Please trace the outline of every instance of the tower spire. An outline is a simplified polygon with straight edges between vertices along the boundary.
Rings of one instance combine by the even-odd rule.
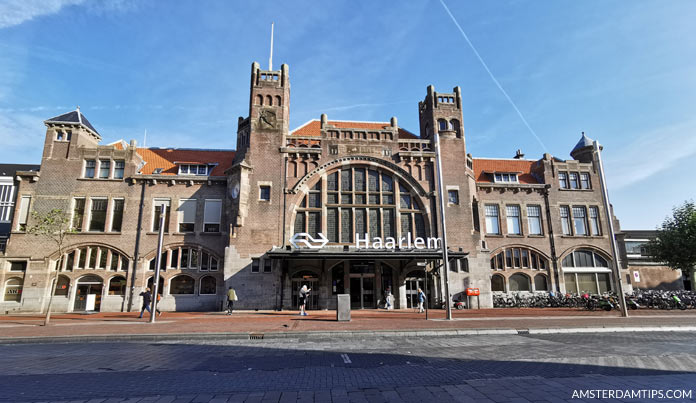
[[[274,22],[272,22],[271,31],[270,47],[269,66],[269,71],[272,71],[272,67],[273,49],[273,40],[274,26]]]

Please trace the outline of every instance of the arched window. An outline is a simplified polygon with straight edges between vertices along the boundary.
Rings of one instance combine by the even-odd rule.
[[[611,279],[609,265],[608,261],[603,257],[594,251],[587,249],[577,249],[562,259],[562,265],[566,292],[579,294],[586,293],[594,294],[607,292],[612,290]]]
[[[70,284],[70,280],[67,276],[59,275],[58,278],[58,283],[57,283],[54,295],[57,296],[68,296],[69,288]]]
[[[567,268],[581,268],[596,267],[609,268],[608,261],[598,254],[590,250],[584,250],[580,249],[575,251],[564,258],[562,262],[562,267]]]
[[[438,119],[438,125],[439,131],[446,131],[448,128],[448,122],[444,119]]]
[[[263,95],[259,94],[258,96],[257,94],[256,100],[256,104],[259,105],[263,105]]]
[[[211,295],[216,294],[216,281],[215,277],[211,276],[206,276],[201,279],[200,286],[200,295]]]
[[[277,96],[275,97],[276,101],[276,106],[282,106],[282,101],[280,96]]]
[[[109,284],[108,295],[114,295],[121,296],[125,295],[126,285],[126,279],[121,276],[115,276],[110,279]],[[161,294],[161,290],[160,291]]]
[[[160,270],[175,269],[209,271],[218,271],[220,261],[219,257],[207,250],[194,246],[183,246],[179,247],[175,246],[163,251],[161,256],[160,265]],[[149,270],[154,271],[156,264],[156,256],[149,261]]]
[[[160,276],[158,283],[158,294],[163,295],[164,293],[164,281],[163,277]],[[147,286],[147,288],[151,288],[150,289],[154,294],[153,281],[154,276],[153,276],[148,279]]]
[[[4,301],[7,302],[20,302],[23,288],[23,279],[14,277],[7,280],[5,284]]]
[[[83,269],[121,271],[128,271],[129,261],[124,255],[113,249],[102,246],[83,246],[64,254],[62,258],[56,261],[55,268],[61,271],[72,271],[75,269]]]
[[[451,130],[453,130],[457,136],[457,137],[461,137],[460,128],[460,122],[456,119],[452,119],[450,122],[450,126]]]
[[[531,291],[530,281],[529,277],[520,273],[516,273],[509,277],[509,285],[510,291]]]
[[[387,237],[396,238],[398,229],[404,238],[410,232],[412,240],[418,237],[425,238],[427,234],[423,209],[417,200],[416,194],[391,173],[364,166],[357,165],[345,167],[327,174],[326,179],[316,182],[302,198],[296,211],[294,226],[294,233],[306,232],[315,237],[320,232],[326,236],[330,243],[354,243],[356,232],[363,240],[366,234],[370,240],[379,236],[386,242]],[[322,228],[322,213],[326,211],[326,228]],[[322,206],[322,200],[326,200],[326,207]],[[397,202],[400,208],[397,215]]]
[[[496,274],[491,277],[491,291],[496,291],[505,292],[505,281],[503,276],[498,274]]]
[[[535,292],[536,291],[548,291],[547,277],[543,274],[539,274],[534,277]]]
[[[266,103],[268,106],[272,106],[273,104],[272,97],[271,95],[267,95],[266,98]]]
[[[548,266],[548,262],[547,259],[535,251],[527,248],[517,247],[510,247],[502,250],[491,258],[491,269],[495,270],[516,269],[523,269],[546,270]]]
[[[187,275],[180,275],[173,278],[170,283],[170,295],[193,295],[195,292],[195,280],[191,277]]]

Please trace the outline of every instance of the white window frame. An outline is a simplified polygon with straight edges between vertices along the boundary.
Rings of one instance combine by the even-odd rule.
[[[150,228],[152,232],[159,232],[155,229],[156,215],[156,207],[162,204],[166,204],[167,208],[169,211],[169,217],[171,217],[171,198],[161,198],[155,197],[153,199],[151,224]],[[165,223],[164,228],[167,229],[168,225],[167,219],[167,215],[165,213]]]
[[[461,201],[459,191],[459,187],[457,186],[448,186],[446,187],[447,195],[447,204],[448,206],[455,205],[460,205]],[[450,191],[455,192],[456,196],[456,203],[454,203],[450,202],[449,192],[452,192]]]
[[[203,229],[204,232],[209,233],[217,233],[221,232],[222,226],[221,217],[222,219],[222,208],[223,208],[221,199],[205,199],[204,206]],[[213,221],[209,221],[207,215],[207,211],[208,203],[212,204],[215,203],[219,203],[219,213],[217,218],[217,222]],[[206,224],[218,224],[218,231],[206,231]]]
[[[579,179],[580,189],[587,190],[591,189],[592,188],[591,183],[591,178],[589,173],[587,172],[580,172],[579,175]],[[583,177],[586,177],[587,181],[587,185],[586,188],[583,184]]]
[[[15,196],[15,187],[13,183],[12,179],[0,179],[0,223],[11,223],[12,215],[14,209],[15,203],[14,204]]]
[[[494,183],[519,183],[518,175],[517,173],[501,172],[495,172],[493,176],[494,180]]]
[[[17,222],[17,228],[16,226],[17,231],[24,232],[26,231],[26,225],[27,225],[31,207],[31,203],[32,195],[22,195],[20,198],[20,205],[18,213]],[[23,224],[25,227],[24,231],[21,229]]]
[[[571,215],[571,210],[570,206],[566,205],[561,205],[563,206],[559,206],[559,211],[561,222],[561,231],[563,235],[568,236],[573,236],[573,227]],[[564,217],[564,210],[566,214]]]
[[[114,215],[116,203],[116,201],[123,201],[123,209],[121,213],[122,214],[121,219],[121,230],[117,232],[122,232],[123,228],[123,221],[125,213],[125,198],[121,197],[116,197],[111,200],[111,206],[106,207],[109,214],[108,221],[108,231],[113,232]]]
[[[125,169],[126,165],[125,160],[112,160],[112,178],[115,179],[123,179],[125,176]],[[116,164],[118,163],[122,163],[123,165],[123,173],[120,177],[116,177]]]
[[[543,229],[542,210],[540,205],[527,205],[527,213],[528,229],[529,235],[543,235],[544,233]],[[539,230],[538,232],[533,232],[533,227],[532,223],[534,220],[537,223]],[[530,215],[530,208],[538,209],[538,215]]]
[[[589,236],[588,219],[587,215],[588,215],[586,206],[575,205],[571,207],[572,215],[573,231],[575,235],[580,236]],[[583,226],[582,230],[583,234],[579,232],[576,224],[581,217],[582,219]],[[583,212],[582,217],[576,216],[576,209]]]
[[[104,196],[89,197],[89,203],[90,204],[86,205],[87,213],[86,218],[87,216],[86,224],[87,222],[86,231],[83,221],[83,228],[82,232],[87,232],[100,233],[105,232],[108,228],[107,224],[108,224],[109,219],[108,215],[110,206],[109,207],[109,202],[108,197]],[[106,200],[107,203],[105,220],[104,227],[104,231],[90,231],[92,215],[92,206],[94,200]]]
[[[179,199],[179,207],[177,213],[177,232],[182,232],[180,225],[183,224],[193,224],[193,230],[184,232],[187,233],[191,233],[195,232],[196,222],[197,209],[198,203],[197,204],[198,199],[192,198],[186,199]],[[194,206],[193,209],[193,221],[184,221],[185,213],[181,208],[186,202],[192,202]]]
[[[98,171],[99,167],[97,164],[99,160],[97,159],[84,159],[82,177],[88,179],[94,179],[98,178]],[[88,177],[86,176],[87,164],[88,161],[93,161],[95,165],[93,169],[94,169],[94,173],[92,177]]]
[[[484,204],[484,216],[486,228],[486,235],[501,235],[500,226],[500,210],[499,205],[495,204]],[[489,225],[489,217],[492,218],[494,217],[488,215],[488,207],[494,207],[497,213],[495,217],[496,222],[496,226],[497,232],[491,232],[491,229]]]
[[[96,176],[96,178],[101,179],[109,179],[112,177],[112,173],[113,165],[112,160],[107,158],[105,159],[100,158],[96,161],[98,161],[98,172]],[[108,168],[108,172],[105,177],[102,177],[102,162],[108,162],[109,164]]]
[[[558,173],[559,187],[561,189],[568,189],[570,188],[569,181],[569,177],[567,172],[560,172]]]
[[[522,235],[521,212],[520,205],[515,204],[511,205],[506,205],[505,208],[506,213],[506,217],[507,235]],[[517,233],[512,230],[515,226],[515,222],[517,225]],[[516,211],[516,215],[512,215],[509,213]]]

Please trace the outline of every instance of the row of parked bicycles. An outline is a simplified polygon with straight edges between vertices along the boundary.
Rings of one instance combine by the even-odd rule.
[[[620,303],[616,293],[605,293],[601,295],[580,294],[565,294],[547,293],[541,294],[519,293],[510,294],[495,294],[493,298],[493,305],[497,308],[511,307],[522,308],[526,307],[545,308],[583,308],[591,311],[598,310],[610,311],[614,309],[620,310]],[[691,309],[696,309],[696,292],[690,291],[674,291],[638,290],[626,295],[626,304],[629,309],[658,309],[669,310],[678,309],[682,310]]]

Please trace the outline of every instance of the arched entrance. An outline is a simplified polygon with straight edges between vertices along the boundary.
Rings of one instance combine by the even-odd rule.
[[[291,283],[292,297],[292,305],[295,309],[299,308],[299,291],[305,284],[310,290],[309,297],[306,302],[305,309],[310,310],[318,309],[319,286],[318,275],[311,271],[307,270],[303,270],[293,274]]]
[[[103,282],[100,277],[93,275],[88,275],[78,279],[74,304],[74,311],[98,311],[100,310],[103,287]]]

